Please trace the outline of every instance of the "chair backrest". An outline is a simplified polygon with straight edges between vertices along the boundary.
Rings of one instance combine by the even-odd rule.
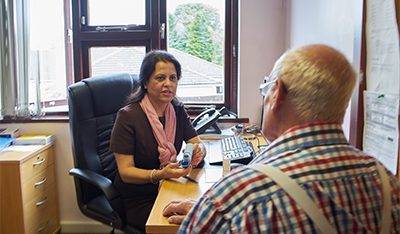
[[[70,131],[73,150],[74,164],[75,168],[87,169],[95,172],[108,178],[113,182],[117,169],[113,153],[109,151],[109,144],[112,130],[117,112],[126,102],[127,98],[134,88],[139,87],[138,76],[125,73],[92,77],[73,84],[68,87],[68,95]],[[78,200],[84,204],[100,193],[92,186],[85,186],[76,183]]]

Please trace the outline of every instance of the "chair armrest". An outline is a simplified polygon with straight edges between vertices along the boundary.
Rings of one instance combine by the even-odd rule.
[[[83,180],[93,185],[102,191],[108,200],[112,200],[119,196],[119,193],[114,187],[111,180],[99,174],[92,171],[86,169],[72,168],[69,172],[69,174],[73,176]]]

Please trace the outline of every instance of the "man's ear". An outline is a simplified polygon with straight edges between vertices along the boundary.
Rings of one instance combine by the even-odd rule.
[[[276,82],[273,97],[272,111],[276,111],[280,108],[284,101],[286,97],[286,91],[284,85],[282,81],[278,79]]]

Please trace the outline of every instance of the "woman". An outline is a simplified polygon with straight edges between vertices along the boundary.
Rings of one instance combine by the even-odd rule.
[[[140,88],[134,91],[129,98],[129,104],[120,109],[117,115],[111,138],[110,149],[115,155],[118,171],[114,183],[117,189],[121,192],[128,223],[144,230],[147,219],[158,193],[158,184],[160,180],[170,178],[178,178],[188,174],[191,170],[192,166],[196,167],[205,157],[205,148],[193,127],[182,103],[175,98],[178,82],[181,76],[181,65],[172,55],[165,51],[152,51],[146,55],[141,65],[139,78]],[[176,156],[181,148],[183,141],[195,144],[191,165],[184,169],[179,167],[180,163],[176,161]]]

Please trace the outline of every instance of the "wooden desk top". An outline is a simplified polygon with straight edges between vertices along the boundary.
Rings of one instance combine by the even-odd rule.
[[[184,178],[164,180],[160,186],[159,192],[149,217],[146,224],[146,233],[176,233],[180,225],[170,224],[168,221],[162,214],[164,208],[170,201],[175,200],[191,199],[198,200],[218,179],[222,177],[222,166],[211,166],[206,162],[205,168],[199,169],[193,169],[190,176],[198,181],[200,183],[193,183]],[[253,135],[254,139],[250,139],[255,148],[260,145],[266,145],[265,141],[261,135],[257,136]]]
[[[215,175],[222,177],[222,167],[213,167],[211,168],[193,169],[190,176],[195,179],[200,183],[194,183],[187,180],[183,178],[166,180],[162,182],[159,193],[156,200],[146,224],[146,233],[176,233],[180,225],[171,224],[168,222],[167,217],[162,216],[162,212],[164,208],[170,201],[175,200],[181,200],[189,198],[196,200],[204,193],[214,184],[213,180],[209,179],[210,174]],[[207,172],[209,174],[206,176]]]

